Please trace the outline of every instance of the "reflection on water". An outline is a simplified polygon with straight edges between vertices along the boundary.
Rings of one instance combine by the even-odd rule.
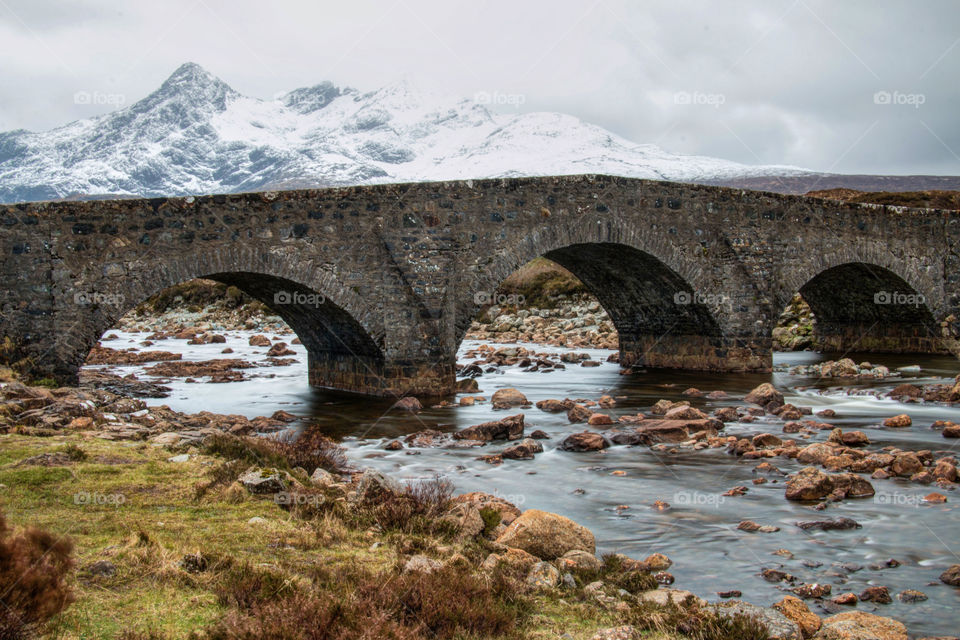
[[[342,440],[356,466],[372,466],[408,479],[447,474],[461,491],[479,490],[500,494],[524,508],[533,507],[563,513],[594,530],[601,552],[619,551],[638,558],[659,551],[673,559],[677,586],[716,600],[715,592],[738,588],[746,600],[768,605],[782,597],[781,588],[758,577],[761,568],[782,567],[803,581],[831,583],[835,593],[862,591],[868,585],[887,585],[892,594],[911,587],[925,592],[930,600],[915,604],[895,602],[876,611],[902,620],[915,635],[955,634],[960,622],[956,608],[960,591],[936,580],[943,568],[960,561],[958,497],[949,491],[946,504],[932,505],[920,501],[933,488],[898,480],[872,480],[878,495],[873,499],[844,501],[823,512],[784,500],[783,480],[753,486],[755,461],[739,460],[720,450],[655,452],[645,447],[616,447],[597,453],[565,453],[554,448],[562,437],[585,426],[568,424],[565,415],[526,409],[527,432],[540,428],[549,434],[544,453],[529,461],[508,461],[497,467],[476,460],[479,453],[500,450],[499,444],[476,450],[427,449],[384,451],[385,441],[427,428],[455,430],[515,412],[493,411],[488,403],[468,407],[428,408],[416,416],[390,409],[392,402],[309,389],[306,383],[306,357],[302,346],[294,346],[300,362],[293,366],[247,370],[249,381],[225,384],[168,383],[175,390],[170,398],[148,401],[181,410],[268,415],[279,409],[312,418],[333,436]],[[604,364],[593,369],[574,366],[551,372],[524,372],[514,367],[478,378],[484,397],[500,388],[517,387],[533,402],[549,398],[598,398],[606,393],[618,399],[611,416],[646,411],[659,398],[680,399],[684,389],[724,390],[733,397],[719,402],[696,398],[690,403],[707,411],[730,404],[761,382],[773,380],[793,404],[835,409],[837,416],[829,421],[843,429],[863,429],[876,447],[891,445],[914,450],[931,449],[938,455],[951,450],[951,442],[929,427],[937,419],[960,421],[960,408],[931,405],[904,405],[876,396],[904,380],[900,378],[844,384],[794,376],[780,369],[828,358],[812,353],[777,354],[774,375],[648,371],[622,377],[616,364],[606,363],[607,351],[580,349]],[[891,367],[921,364],[921,374],[904,378],[919,383],[944,382],[958,373],[960,363],[950,357],[854,354],[854,361],[872,361]],[[247,346],[248,333],[233,332],[225,345],[188,345],[183,340],[167,340],[151,348],[182,351],[189,360],[229,357],[263,360],[265,349]],[[864,525],[853,531],[804,531],[793,525],[798,521],[844,516]],[[727,424],[727,434],[781,433],[782,422],[763,418],[752,424]],[[881,428],[880,419],[902,412],[910,413],[914,425],[906,429]],[[774,534],[746,533],[735,528],[742,519],[782,527]],[[119,333],[121,340],[105,343],[117,349],[132,345],[142,337]],[[795,461],[777,458],[770,461],[789,474],[802,467]],[[746,496],[725,498],[719,494],[738,484],[750,487]],[[879,570],[868,566],[895,557],[903,566]],[[673,505],[664,512],[651,507],[657,499]],[[773,554],[781,547],[795,554],[792,560]],[[839,565],[852,562],[864,568],[849,573]],[[231,357],[218,354],[224,346],[235,349]],[[117,372],[140,371],[141,367],[116,367]],[[825,440],[829,432],[819,432],[811,441]],[[527,345],[544,353],[559,349]],[[477,343],[464,343],[462,353]]]

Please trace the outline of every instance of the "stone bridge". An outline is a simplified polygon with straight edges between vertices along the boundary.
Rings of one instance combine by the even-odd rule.
[[[310,384],[380,395],[439,395],[451,392],[456,378],[455,353],[471,322],[503,280],[528,261],[543,255],[572,271],[601,302],[619,332],[621,365],[727,371],[770,371],[772,334],[777,318],[795,292],[801,292],[816,313],[819,337],[837,351],[957,352],[960,263],[960,213],[843,203],[726,188],[591,175],[384,185],[178,198],[39,203],[0,206],[0,245],[3,285],[0,301],[0,334],[6,359],[32,374],[72,382],[91,347],[126,311],[166,287],[200,276],[236,286],[274,309],[298,335],[308,351]]]

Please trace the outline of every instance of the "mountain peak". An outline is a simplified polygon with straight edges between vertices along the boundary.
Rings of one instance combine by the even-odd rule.
[[[168,89],[200,88],[204,89],[213,88],[232,92],[232,89],[221,80],[198,64],[193,62],[188,62],[183,64],[174,71],[161,86],[160,90]]]

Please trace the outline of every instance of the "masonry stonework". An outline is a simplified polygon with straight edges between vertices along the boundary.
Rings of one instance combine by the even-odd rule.
[[[0,249],[4,286],[0,296],[0,338],[8,338],[6,358],[31,374],[73,383],[90,347],[126,312],[163,288],[201,276],[236,286],[273,308],[301,338],[309,354],[310,381],[314,385],[380,395],[444,395],[454,389],[456,351],[471,322],[502,280],[531,259],[544,255],[575,273],[598,298],[619,330],[621,365],[727,371],[770,371],[772,363],[771,333],[779,313],[798,290],[814,308],[821,339],[839,351],[956,352],[960,290],[960,215],[956,212],[841,203],[734,189],[602,176],[568,176],[386,185],[180,198],[34,203],[0,206]]]

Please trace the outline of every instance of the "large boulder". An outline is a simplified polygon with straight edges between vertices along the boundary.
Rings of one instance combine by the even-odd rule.
[[[581,550],[592,554],[595,553],[595,539],[593,533],[585,527],[563,516],[530,508],[508,526],[497,542],[508,547],[522,549],[543,560],[553,560],[562,556],[572,550]]]
[[[573,401],[567,400],[547,399],[536,402],[536,407],[543,411],[553,413],[560,413],[570,410],[574,405]]]
[[[516,414],[497,421],[488,422],[468,427],[454,434],[454,439],[460,439],[484,441],[501,440],[516,440],[522,437],[524,432],[524,414]]]
[[[818,633],[813,637],[818,640],[908,640],[906,627],[901,623],[893,619],[859,611],[848,611],[825,618]]]
[[[737,600],[733,600],[709,606],[721,617],[732,619],[736,616],[744,616],[754,618],[765,626],[770,640],[803,640],[802,632],[798,624],[787,617],[776,608],[764,607]]]
[[[765,407],[771,406],[772,409],[784,405],[784,397],[782,393],[776,390],[774,386],[770,383],[763,383],[752,390],[744,399],[747,402]]]
[[[671,420],[700,420],[709,417],[705,413],[700,410],[690,406],[677,406],[668,410],[664,415],[664,419]]]
[[[671,420],[663,419],[643,420],[634,430],[639,436],[639,440],[644,444],[669,443],[678,443],[690,439],[690,434],[706,430],[707,434],[716,435],[717,431],[723,427],[722,423],[714,418],[705,418],[693,420]]]
[[[527,575],[532,567],[539,561],[537,557],[519,548],[508,548],[504,552],[498,553],[492,553],[481,563],[481,569],[488,571],[492,571],[501,566],[518,575]]]
[[[607,448],[611,444],[601,434],[593,432],[580,432],[569,435],[560,443],[559,447],[561,450],[575,452],[596,451]]]

